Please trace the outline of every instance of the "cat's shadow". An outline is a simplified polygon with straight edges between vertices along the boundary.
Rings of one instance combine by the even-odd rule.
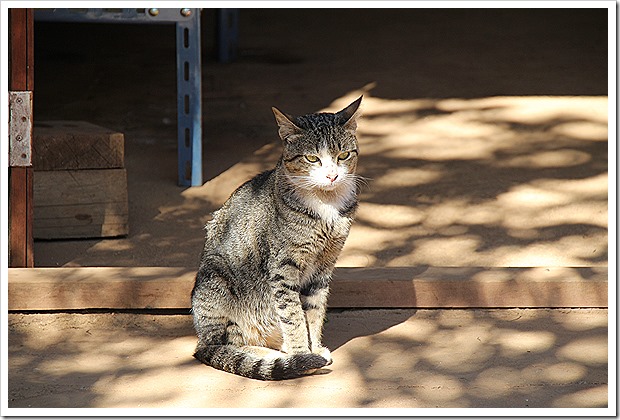
[[[345,310],[329,310],[327,316],[327,321],[324,326],[323,343],[332,352],[355,338],[376,335],[396,325],[403,323],[415,315],[416,309],[394,309],[390,310],[378,309],[349,309]]]

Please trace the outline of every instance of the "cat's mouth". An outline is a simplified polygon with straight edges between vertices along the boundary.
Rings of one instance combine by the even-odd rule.
[[[336,181],[332,181],[329,183],[323,184],[316,187],[324,191],[333,191],[338,188],[341,184],[341,182],[337,180]]]

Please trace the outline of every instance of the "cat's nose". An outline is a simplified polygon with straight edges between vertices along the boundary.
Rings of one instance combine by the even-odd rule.
[[[338,177],[338,175],[336,174],[329,174],[325,176],[333,183],[334,181],[335,183],[335,181]]]

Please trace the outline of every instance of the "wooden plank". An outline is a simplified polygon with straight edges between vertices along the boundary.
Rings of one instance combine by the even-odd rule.
[[[122,133],[82,121],[35,121],[33,145],[34,151],[33,167],[38,171],[81,169],[107,169],[124,167],[124,137]]]
[[[329,303],[331,308],[461,308],[478,307],[482,308],[535,307],[607,307],[607,267],[566,268],[562,267],[534,268],[519,268],[400,267],[396,268],[336,268]],[[137,309],[155,309],[188,308],[196,270],[183,268],[139,267],[129,268],[99,267],[95,268],[55,268],[9,269],[8,301],[10,310]]]
[[[103,170],[54,171],[35,171],[34,190],[34,237],[42,239],[109,237],[121,236],[128,234],[128,210],[126,169],[105,169]]]

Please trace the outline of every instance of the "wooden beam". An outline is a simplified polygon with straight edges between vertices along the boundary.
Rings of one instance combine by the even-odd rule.
[[[9,84],[9,89],[15,91],[34,91],[34,24],[33,9],[11,8],[9,11]]]
[[[8,199],[9,209],[9,267],[33,267],[34,265],[33,212],[33,183],[34,173],[32,167],[9,167],[9,195]]]
[[[581,267],[577,268],[557,267],[490,267],[397,267],[393,268],[343,268],[336,271],[330,301],[331,307],[350,307],[456,308],[556,307],[607,307],[608,302],[607,285],[607,267]]]
[[[329,302],[330,308],[467,308],[471,307],[492,308],[521,307],[607,307],[607,267],[566,268],[562,267],[532,268],[429,267],[399,267],[395,268],[336,268]],[[10,311],[36,310],[125,309],[157,309],[188,308],[196,270],[183,268],[140,267],[130,268],[55,268],[9,269],[8,301]]]
[[[33,172],[32,167],[9,167],[9,195],[8,199],[9,211],[9,267],[30,267],[34,266],[33,215]],[[33,9],[24,9],[10,8],[9,13],[9,87],[10,91],[32,91],[34,86],[34,45]]]

